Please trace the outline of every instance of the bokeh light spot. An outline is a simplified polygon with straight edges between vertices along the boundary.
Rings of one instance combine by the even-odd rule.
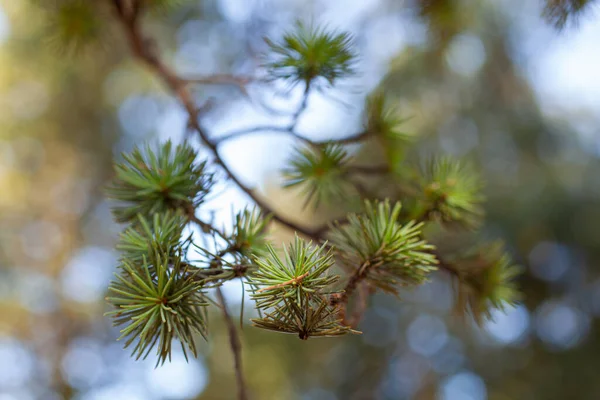
[[[440,396],[438,396],[439,400],[483,400],[487,399],[487,395],[486,386],[483,380],[476,374],[469,372],[461,372],[446,379],[442,384]]]
[[[491,318],[486,321],[484,327],[485,331],[499,343],[507,345],[519,342],[527,333],[530,323],[529,313],[526,307],[522,305],[508,308],[504,311],[497,309],[492,310]]]
[[[476,74],[486,61],[486,54],[484,46],[481,40],[476,36],[469,34],[460,34],[455,37],[450,44],[446,54],[446,61],[448,65],[454,72],[467,77]]]
[[[167,399],[185,399],[197,397],[204,389],[208,382],[208,375],[207,370],[201,361],[197,359],[190,359],[188,364],[185,359],[182,351],[174,351],[172,355],[172,361],[158,368],[154,368],[154,365],[149,365],[146,376],[147,381],[152,391]]]
[[[436,317],[427,315],[421,315],[414,320],[409,326],[407,330],[407,338],[410,348],[416,353],[425,356],[431,356],[438,352],[446,343],[448,339],[447,331],[445,323],[440,319]]]
[[[560,350],[570,348],[579,343],[586,334],[589,328],[589,319],[582,311],[562,302],[551,300],[543,303],[538,309],[536,313],[536,327],[537,333],[541,340],[554,349]]]
[[[65,296],[79,302],[93,302],[101,298],[107,287],[117,259],[115,252],[99,247],[86,247],[77,252],[67,264],[62,272],[62,286]]]

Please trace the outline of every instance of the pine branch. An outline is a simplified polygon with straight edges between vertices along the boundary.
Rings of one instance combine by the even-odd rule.
[[[238,76],[227,74],[216,74],[212,75],[197,77],[187,77],[182,79],[183,82],[190,84],[213,85],[231,85],[236,86],[244,93],[246,93],[246,85],[253,81],[253,78],[244,76]]]
[[[268,203],[234,174],[221,156],[220,145],[226,141],[262,131],[285,133],[309,145],[303,159],[293,164],[290,185],[307,184],[310,194],[351,174],[388,174],[390,167],[348,165],[342,145],[359,142],[374,137],[384,143],[407,141],[407,136],[397,130],[401,121],[386,104],[382,93],[369,100],[364,131],[339,140],[313,141],[295,132],[300,117],[307,107],[311,87],[318,86],[317,78],[323,78],[330,83],[351,73],[354,56],[349,49],[350,38],[345,34],[329,34],[320,29],[303,30],[297,35],[287,35],[282,45],[270,44],[273,51],[284,58],[269,65],[274,77],[305,83],[303,98],[288,127],[261,126],[229,133],[214,141],[200,123],[201,109],[196,105],[190,90],[189,84],[236,84],[243,90],[244,79],[225,75],[184,80],[161,60],[150,40],[142,35],[139,24],[140,0],[111,0],[123,27],[133,54],[161,79],[183,106],[189,116],[189,125],[212,155],[212,162],[266,214],[274,221],[320,243],[331,233],[337,253],[352,271],[343,293],[335,294],[324,290],[335,280],[321,275],[329,266],[329,260],[312,260],[300,250],[297,257],[305,263],[287,262],[291,266],[303,265],[313,272],[294,272],[291,278],[277,269],[285,265],[269,247],[273,259],[255,258],[250,241],[262,242],[260,234],[266,224],[247,215],[247,220],[238,219],[237,227],[244,232],[234,239],[195,216],[195,208],[191,203],[185,209],[188,220],[198,225],[204,232],[215,233],[231,245],[216,254],[209,268],[218,268],[227,263],[222,256],[236,252],[236,266],[247,269],[245,262],[259,265],[259,274],[249,275],[262,289],[253,289],[259,307],[269,311],[264,318],[253,320],[256,326],[273,331],[298,334],[303,340],[311,336],[335,336],[354,331],[339,322],[346,323],[346,310],[351,296],[358,290],[361,296],[349,323],[357,324],[366,305],[366,290],[380,289],[395,294],[400,286],[425,283],[430,272],[438,267],[446,270],[461,280],[465,275],[456,265],[440,260],[433,247],[422,239],[422,222],[412,221],[402,225],[398,220],[400,213],[399,203],[391,209],[389,203],[366,204],[365,215],[351,215],[336,222],[311,228],[295,222],[275,212]],[[422,186],[424,204],[414,219],[429,220],[433,213],[439,214],[445,222],[459,222],[470,226],[479,214],[478,182],[456,164],[444,161],[432,165]],[[469,277],[483,299],[491,299],[496,307],[512,289],[508,284],[495,291],[488,284],[508,281],[513,273],[503,258],[479,274]],[[220,289],[217,285],[217,294],[228,329],[235,365],[239,399],[248,399],[242,370],[240,341]],[[307,65],[295,52],[319,55]],[[244,275],[230,269],[223,269],[227,279]],[[332,245],[323,243],[321,250],[332,250]],[[472,296],[474,304],[485,312],[485,308],[474,302],[480,299]],[[219,281],[221,277],[216,275],[205,279]],[[305,249],[298,240],[296,249]],[[327,153],[328,148],[340,151]],[[395,165],[388,157],[388,165]]]
[[[311,82],[309,79],[306,83],[301,104],[297,111],[293,114],[292,118],[292,122],[289,128],[290,133],[294,131],[299,121],[299,118],[306,109],[308,104],[308,98],[310,93],[311,87]]]
[[[216,291],[217,299],[221,306],[222,313],[227,326],[230,344],[234,357],[234,362],[237,386],[238,390],[238,400],[247,400],[248,398],[247,387],[245,381],[243,372],[241,348],[241,343],[233,320],[228,310],[225,298],[220,287],[216,287]]]
[[[309,145],[316,145],[317,143],[293,131],[290,127],[270,126],[257,126],[255,127],[229,132],[219,137],[215,143],[219,145],[226,141],[239,138],[247,135],[259,133],[283,133],[288,134],[297,139]]]
[[[266,213],[272,215],[274,220],[291,229],[300,232],[309,237],[319,239],[316,231],[302,226],[278,214],[249,187],[242,182],[237,177],[229,168],[222,158],[217,145],[210,140],[207,134],[198,121],[199,113],[191,94],[184,81],[177,76],[154,52],[145,36],[141,33],[136,14],[130,15],[120,11],[124,9],[121,5],[122,0],[112,0],[116,5],[117,13],[128,39],[133,54],[157,74],[157,75],[176,96],[183,105],[189,116],[190,125],[198,134],[201,140],[212,153],[216,162],[224,171],[229,178],[244,192]]]
[[[351,144],[360,142],[366,140],[369,136],[369,134],[365,132],[361,132],[350,135],[344,138],[332,140],[328,139],[324,140],[312,140],[305,137],[292,130],[288,127],[282,126],[277,126],[265,125],[263,126],[257,126],[228,132],[220,136],[215,142],[216,145],[220,145],[226,141],[238,139],[242,137],[254,134],[279,134],[281,133],[288,134],[297,139],[309,145],[320,146],[330,143],[343,144]]]
[[[192,207],[188,207],[186,210],[186,215],[189,220],[195,224],[205,233],[209,233],[213,232],[226,241],[228,239],[225,233],[210,223],[204,221],[199,218],[195,215],[195,209]]]

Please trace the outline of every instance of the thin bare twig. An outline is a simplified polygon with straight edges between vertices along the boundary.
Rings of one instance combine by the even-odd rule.
[[[248,398],[243,372],[241,352],[241,345],[235,324],[228,310],[225,298],[220,287],[216,287],[216,293],[219,304],[220,303],[222,312],[227,326],[229,338],[230,346],[232,349],[234,356],[234,362],[236,377],[238,392],[238,400],[247,400]]]
[[[190,84],[215,85],[231,85],[239,87],[243,91],[245,92],[245,86],[254,80],[253,78],[244,76],[238,76],[227,74],[216,74],[212,75],[197,77],[187,77],[182,79],[183,82]]]
[[[266,125],[264,126],[259,126],[233,131],[220,136],[217,140],[215,144],[219,145],[225,141],[237,139],[241,137],[253,134],[262,133],[282,133],[289,134],[295,137],[300,140],[305,141],[309,141],[308,139],[289,131],[289,127],[274,126],[270,126]]]
[[[199,218],[195,215],[195,211],[193,206],[189,205],[186,210],[186,215],[189,220],[197,225],[201,228],[204,233],[209,233],[213,232],[226,241],[228,239],[226,234],[222,231],[210,223],[204,221]]]
[[[263,126],[257,126],[249,128],[232,131],[224,134],[217,138],[216,143],[218,145],[230,140],[234,140],[248,135],[257,134],[261,134],[282,133],[290,135],[295,138],[310,145],[317,146],[331,143],[348,144],[360,142],[368,136],[363,133],[360,133],[348,136],[348,137],[340,139],[311,140],[301,135],[294,131],[291,131],[289,127],[265,125]],[[379,171],[382,167],[373,167]],[[372,173],[376,173],[375,169]]]
[[[368,295],[369,295],[368,290],[369,292],[368,286],[364,283],[358,285],[357,291],[358,295],[358,298],[353,310],[351,317],[348,322],[351,327],[357,327],[360,322],[365,311],[367,307]]]
[[[307,81],[303,95],[302,101],[300,106],[297,111],[293,114],[292,118],[292,122],[288,129],[289,129],[290,132],[294,132],[295,129],[298,123],[300,115],[306,110],[308,103],[308,98],[310,93],[311,85],[311,81]]]
[[[364,131],[346,137],[344,138],[326,141],[323,142],[332,142],[332,141],[338,144],[351,144],[360,142],[365,140],[370,136],[370,132]]]

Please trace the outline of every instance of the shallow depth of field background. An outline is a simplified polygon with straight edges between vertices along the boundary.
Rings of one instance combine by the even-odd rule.
[[[471,159],[487,178],[488,234],[505,239],[524,273],[520,281],[526,300],[482,327],[451,317],[452,291],[443,274],[418,290],[403,294],[401,300],[376,294],[361,324],[362,336],[300,341],[295,337],[259,331],[246,324],[243,331],[245,370],[255,399],[353,400],[378,399],[508,400],[513,399],[600,399],[600,137],[600,16],[591,11],[560,33],[540,19],[540,2],[515,0],[462,1],[456,13],[441,9],[436,15],[419,16],[415,1],[379,0],[190,0],[173,12],[147,17],[146,30],[158,38],[163,57],[186,77],[216,73],[259,74],[264,35],[276,38],[298,18],[353,32],[360,57],[357,76],[330,90],[312,94],[298,129],[311,138],[334,138],[360,131],[362,97],[381,83],[409,119],[404,129],[417,137],[420,152],[437,151]],[[113,156],[148,141],[183,140],[186,134],[185,113],[148,72],[129,57],[119,30],[106,30],[92,46],[72,57],[49,35],[48,16],[25,0],[0,0],[0,400],[60,399],[69,398],[86,400],[233,399],[235,391],[231,354],[218,313],[211,318],[211,341],[202,345],[202,357],[187,364],[178,352],[171,363],[154,370],[154,360],[134,362],[115,340],[118,333],[102,315],[107,309],[103,298],[117,259],[114,246],[120,227],[112,222],[109,205],[102,195],[102,185],[111,177]],[[292,112],[298,103],[302,90],[258,83],[247,86],[249,98],[232,86],[198,86],[195,91],[199,105],[211,98],[214,104],[203,120],[212,134],[265,122],[286,124],[287,118],[264,114],[264,106]],[[227,144],[225,156],[237,174],[269,195],[275,208],[297,216],[302,201],[279,188],[278,169],[283,166],[293,143],[290,138],[266,133]],[[203,213],[225,223],[249,200],[230,185],[219,185]],[[225,286],[230,304],[238,313],[243,289],[236,283]],[[289,231],[276,230],[273,237],[278,244],[291,238]],[[245,319],[253,315],[252,307],[246,302]],[[301,218],[310,221],[311,213],[304,210]]]

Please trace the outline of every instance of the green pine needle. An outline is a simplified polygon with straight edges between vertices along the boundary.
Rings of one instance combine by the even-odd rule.
[[[399,141],[406,142],[411,140],[412,136],[399,129],[402,124],[408,119],[406,118],[400,118],[395,108],[390,105],[388,100],[382,90],[377,90],[368,97],[366,101],[365,112],[365,131],[378,137],[392,141]]]
[[[301,82],[311,85],[318,77],[327,81],[329,85],[333,85],[335,81],[353,74],[354,70],[353,66],[357,58],[352,48],[353,40],[350,34],[333,31],[328,31],[325,27],[307,26],[301,23],[297,23],[295,31],[285,33],[281,42],[278,43],[265,39],[274,55],[274,60],[265,65],[272,77],[287,80],[295,84]]]
[[[565,27],[570,22],[576,22],[578,18],[589,5],[594,2],[590,0],[546,0],[546,5],[543,11],[542,15],[548,22],[553,24],[556,28],[561,29]]]
[[[255,258],[258,268],[251,276],[252,296],[256,301],[257,308],[266,312],[262,318],[251,320],[256,327],[277,332],[296,334],[304,341],[310,337],[329,336],[338,336],[355,331],[341,324],[338,306],[331,305],[329,289],[340,277],[327,274],[334,263],[331,249],[325,252],[326,244],[320,247],[311,244],[296,236],[294,243],[289,248],[283,247],[284,257],[280,257],[271,245],[267,245],[269,256]]]
[[[268,255],[264,257],[256,257],[255,262],[258,267],[250,278],[250,283],[258,289],[253,292],[252,297],[256,300],[257,308],[266,309],[276,306],[284,299],[289,299],[299,304],[304,296],[317,295],[324,292],[340,278],[336,275],[329,275],[328,272],[334,263],[332,251],[325,251],[326,245],[319,247],[296,236],[294,242],[289,248],[283,247],[284,257],[280,257],[271,245],[267,245]]]
[[[128,261],[123,261],[119,272],[108,288],[113,295],[106,300],[118,309],[106,314],[113,317],[115,326],[123,326],[119,340],[126,339],[124,348],[133,346],[132,354],[136,359],[146,358],[152,349],[156,348],[158,358],[157,365],[164,363],[171,356],[173,339],[178,339],[187,358],[186,347],[196,357],[197,351],[194,336],[198,333],[206,338],[206,324],[202,308],[207,305],[200,290],[201,284],[182,265],[178,258],[173,261],[156,253],[153,266],[145,260],[140,264],[133,264]]]
[[[287,168],[282,171],[285,179],[284,187],[302,186],[305,191],[305,200],[304,207],[311,203],[316,207],[321,203],[343,198],[348,193],[350,186],[344,178],[350,157],[340,144],[327,144],[319,147],[298,148],[293,155]]]
[[[84,49],[87,45],[97,42],[103,33],[103,20],[99,16],[99,7],[93,1],[77,0],[61,1],[50,9],[48,13],[48,30],[47,37],[50,45],[55,47],[58,50],[70,54],[77,53]]]
[[[338,318],[339,309],[335,306],[331,306],[327,300],[323,298],[312,299],[307,296],[303,296],[300,302],[288,298],[284,298],[282,304],[276,307],[272,312],[266,313],[263,318],[255,319],[251,319],[254,326],[264,329],[282,333],[297,334],[300,339],[306,340],[310,337],[325,337],[340,336],[349,333],[361,333],[341,324],[342,320]]]
[[[150,217],[156,213],[172,210],[180,209],[186,212],[199,206],[207,195],[213,183],[213,174],[206,172],[206,162],[196,163],[196,152],[187,144],[179,145],[174,149],[169,140],[155,152],[147,146],[144,154],[137,148],[129,154],[123,154],[124,162],[115,166],[116,176],[112,183],[107,189],[108,196],[118,200],[120,204],[112,209],[118,222],[131,222],[140,214],[145,217]]]
[[[173,256],[182,249],[183,245],[188,241],[182,241],[182,233],[187,221],[185,217],[178,213],[168,212],[154,214],[151,224],[143,215],[138,215],[138,219],[137,223],[128,227],[120,236],[120,241],[115,248],[121,251],[123,259],[133,263],[141,263],[145,258],[151,260],[151,257],[157,252],[162,255],[168,254],[167,251],[171,253],[169,256]]]
[[[482,245],[452,263],[458,278],[456,283],[457,297],[457,308],[470,313],[479,324],[485,319],[490,318],[492,309],[504,309],[506,305],[514,305],[520,298],[520,294],[516,286],[515,279],[520,273],[521,268],[513,264],[510,256],[503,250],[504,246],[500,241]]]
[[[260,210],[256,207],[251,210],[245,209],[236,215],[233,237],[234,242],[233,247],[243,255],[247,257],[263,254],[267,251],[267,244],[266,231],[271,218],[270,216],[263,216]]]
[[[477,173],[459,161],[445,157],[440,159],[431,161],[424,171],[421,187],[424,196],[423,213],[422,219],[439,218],[442,222],[455,223],[472,228],[479,224],[484,214],[482,206],[484,198],[481,192],[483,184]]]
[[[397,294],[399,285],[417,285],[426,281],[430,272],[436,269],[437,260],[431,252],[435,247],[421,239],[421,228],[423,224],[412,221],[404,225],[398,223],[401,207],[399,202],[392,208],[387,200],[383,202],[365,202],[365,210],[363,214],[349,214],[347,224],[335,224],[330,233],[330,237],[341,257],[347,265],[358,270],[359,274],[365,277],[370,284],[386,292]]]

